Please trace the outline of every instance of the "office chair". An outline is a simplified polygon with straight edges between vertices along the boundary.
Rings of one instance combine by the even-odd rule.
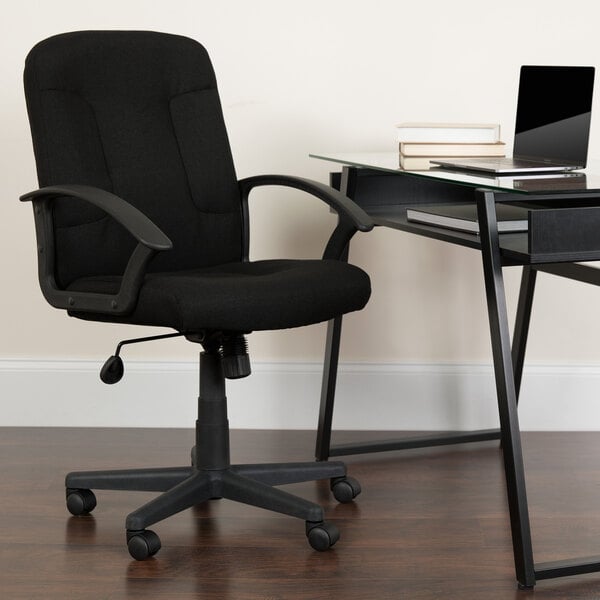
[[[33,204],[37,240],[39,282],[46,301],[74,317],[93,321],[166,327],[180,335],[202,346],[196,439],[189,467],[73,472],[66,476],[67,508],[74,516],[91,512],[97,503],[92,489],[156,491],[163,493],[126,517],[126,541],[132,558],[143,561],[160,549],[160,537],[147,527],[187,508],[212,499],[225,498],[304,519],[309,544],[317,550],[327,550],[340,538],[335,524],[325,521],[322,507],[272,486],[328,478],[336,500],[349,503],[360,491],[359,483],[347,475],[343,462],[230,465],[225,378],[240,378],[251,374],[245,336],[253,331],[293,328],[320,322],[364,307],[370,295],[370,278],[360,269],[340,259],[353,233],[372,229],[370,218],[341,193],[318,182],[284,175],[263,175],[237,181],[212,66],[204,46],[188,38],[156,32],[134,31],[82,31],[56,35],[38,43],[27,56],[24,74],[25,93],[40,188],[20,198]],[[268,185],[297,188],[322,200],[338,213],[338,222],[320,260],[249,260],[248,197],[253,188]],[[102,381],[115,384],[123,374],[120,346],[101,371]]]

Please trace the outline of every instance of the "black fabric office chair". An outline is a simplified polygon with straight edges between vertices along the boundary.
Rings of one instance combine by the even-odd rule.
[[[335,524],[324,522],[322,507],[271,486],[328,478],[337,501],[350,502],[361,490],[340,461],[230,466],[225,379],[250,375],[245,335],[253,331],[283,329],[317,323],[363,307],[370,296],[370,280],[362,270],[339,259],[353,233],[373,228],[369,217],[346,197],[323,184],[291,176],[265,175],[237,181],[212,67],[205,48],[189,38],[155,32],[85,31],[56,35],[37,44],[27,56],[24,75],[25,89],[40,188],[20,198],[33,204],[38,245],[39,281],[47,302],[78,318],[96,321],[169,327],[201,346],[198,416],[191,466],[137,470],[69,473],[66,478],[67,507],[73,515],[89,513],[97,504],[92,489],[137,490],[164,492],[126,517],[127,541],[130,554],[138,560],[154,555],[161,546],[157,534],[145,528],[192,505],[223,497],[305,519],[308,541],[316,550],[326,550],[340,537]],[[290,186],[315,195],[337,211],[339,219],[321,260],[279,260],[249,261],[248,196],[253,187],[264,185]],[[113,384],[124,374],[118,351],[102,368],[101,379]]]

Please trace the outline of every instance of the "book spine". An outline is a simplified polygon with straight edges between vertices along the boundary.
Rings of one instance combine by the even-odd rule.
[[[500,125],[495,125],[497,126],[480,128],[472,127],[452,127],[448,128],[426,127],[397,127],[397,141],[402,142],[454,143],[494,143],[500,141]]]
[[[440,157],[407,157],[400,153],[400,159],[399,163],[401,168],[408,170],[427,170],[433,166],[430,161]]]
[[[404,156],[419,157],[455,157],[488,156],[501,157],[505,156],[505,144],[501,142],[486,144],[473,144],[421,143],[413,143],[399,142],[399,150]]]

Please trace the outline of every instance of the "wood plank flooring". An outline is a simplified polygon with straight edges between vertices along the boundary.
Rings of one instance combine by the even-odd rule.
[[[155,558],[145,562],[134,562],[125,549],[124,516],[155,495],[151,493],[97,491],[98,505],[91,517],[71,517],[65,509],[63,479],[69,470],[185,465],[193,442],[192,430],[142,429],[0,428],[0,599],[119,599],[124,598],[237,600],[398,599],[525,600],[529,598],[600,599],[600,573],[538,582],[534,593],[516,590],[501,455],[497,442],[491,442],[346,457],[349,473],[360,480],[364,491],[354,504],[340,506],[330,495],[326,481],[289,485],[287,490],[322,504],[341,530],[341,539],[331,551],[319,554],[308,546],[300,520],[219,499],[183,512],[153,526],[164,544]],[[600,554],[600,433],[526,433],[523,438],[536,562]],[[314,431],[233,431],[232,462],[254,462],[312,460]],[[337,432],[337,442],[390,437],[389,433]]]

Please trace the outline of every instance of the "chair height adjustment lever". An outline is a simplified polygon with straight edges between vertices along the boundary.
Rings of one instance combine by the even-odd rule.
[[[124,340],[118,344],[114,355],[110,356],[106,361],[100,371],[100,379],[106,384],[112,384],[116,383],[122,379],[124,372],[124,365],[120,353],[122,346],[129,344],[145,342],[181,336],[181,333],[172,333],[174,334],[169,334]]]

